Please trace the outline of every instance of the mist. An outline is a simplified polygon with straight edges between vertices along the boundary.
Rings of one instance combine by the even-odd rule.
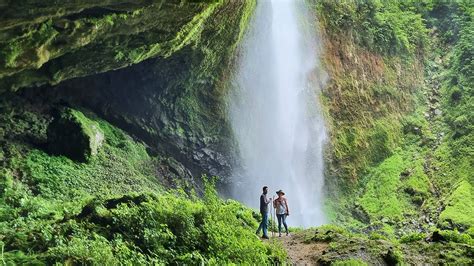
[[[326,137],[325,125],[321,112],[318,97],[321,88],[325,83],[327,76],[320,66],[319,57],[320,46],[316,18],[303,1],[281,0],[258,1],[254,16],[240,50],[239,60],[233,83],[233,89],[228,98],[228,111],[239,155],[233,172],[231,190],[232,197],[251,207],[258,208],[262,186],[268,186],[270,190],[269,197],[275,196],[277,190],[282,189],[288,198],[290,213],[287,221],[290,226],[308,227],[323,224],[326,220],[323,212],[324,176],[323,150]]]

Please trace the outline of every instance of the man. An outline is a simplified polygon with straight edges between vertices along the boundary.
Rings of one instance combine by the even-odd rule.
[[[263,234],[262,238],[266,239],[270,239],[269,238],[267,234],[268,220],[268,204],[272,201],[269,199],[267,199],[268,187],[264,185],[262,194],[260,197],[260,212],[262,216],[262,220],[256,232],[257,236],[258,234],[259,236],[260,230],[263,230]]]

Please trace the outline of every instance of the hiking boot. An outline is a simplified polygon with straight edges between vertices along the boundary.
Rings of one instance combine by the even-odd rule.
[[[269,239],[269,237],[265,235],[263,235],[262,238],[265,239]]]
[[[282,236],[280,232],[279,235],[280,238]]]

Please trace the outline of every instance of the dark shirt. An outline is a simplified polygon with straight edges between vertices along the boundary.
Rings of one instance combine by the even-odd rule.
[[[268,211],[268,204],[270,203],[270,199],[267,199],[266,195],[264,194],[263,193],[260,197],[260,212],[263,213],[267,213]]]

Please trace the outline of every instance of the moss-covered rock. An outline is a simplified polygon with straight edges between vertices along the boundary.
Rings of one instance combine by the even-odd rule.
[[[400,235],[407,231],[429,232],[435,226],[463,231],[472,229],[473,221],[469,217],[473,216],[472,191],[473,154],[472,113],[473,82],[472,75],[472,48],[473,4],[466,2],[437,2],[417,4],[388,1],[384,2],[376,1],[320,1],[315,4],[318,11],[325,46],[323,60],[331,77],[329,85],[323,92],[323,101],[328,119],[331,140],[328,158],[327,180],[331,219],[360,230],[382,230],[388,235]]]
[[[222,0],[216,1],[141,1],[127,2],[115,0],[98,3],[91,1],[77,1],[73,3],[57,3],[53,1],[33,1],[25,3],[13,1],[3,8],[0,20],[0,30],[2,38],[0,42],[0,92],[40,84],[55,84],[71,78],[85,76],[125,67],[153,57],[167,57],[187,46],[200,43],[204,24],[215,22],[215,17],[232,5],[247,5],[243,2]]]
[[[385,160],[378,168],[377,168],[370,174],[374,175],[367,184],[366,190],[360,200],[362,206],[367,213],[374,219],[401,219],[406,203],[403,198],[398,197],[397,192],[400,182],[400,174],[404,168],[404,163],[402,157],[399,155],[395,155]]]
[[[473,263],[472,255],[474,251],[470,237],[453,231],[437,232],[433,232],[433,234],[443,235],[443,240],[436,239],[426,234],[416,234],[404,235],[401,240],[391,238],[387,238],[380,235],[372,234],[371,235],[352,233],[343,228],[332,225],[323,226],[298,232],[293,237],[297,239],[301,238],[305,238],[304,244],[324,243],[326,245],[319,245],[325,249],[321,251],[315,251],[314,263],[325,265],[402,265],[449,264],[468,265]],[[312,250],[302,247],[300,248],[303,250]]]
[[[104,135],[97,124],[87,118],[79,111],[68,108],[60,113],[52,122],[49,126],[47,132],[48,138],[49,150],[52,154],[68,156],[71,159],[83,162],[89,161],[93,156],[97,155],[98,149],[102,146],[104,139]]]
[[[440,217],[439,216],[441,225],[450,228],[458,228],[462,230],[466,230],[470,227],[474,227],[474,197],[473,188],[469,182],[462,180],[457,186],[447,200],[446,208],[441,212]]]
[[[392,154],[393,150],[400,144],[402,130],[401,117],[414,110],[415,104],[414,92],[421,89],[422,82],[419,78],[423,70],[422,60],[419,56],[427,44],[427,30],[420,15],[404,8],[403,4],[397,2],[361,1],[330,1],[324,0],[316,2],[315,6],[317,11],[324,47],[322,59],[330,77],[329,85],[323,91],[323,102],[328,121],[332,150],[329,163],[328,174],[331,175],[336,172],[334,180],[343,177],[342,184],[355,184],[367,168],[381,162]]]
[[[70,106],[87,108],[116,125],[146,142],[155,153],[174,158],[183,165],[196,177],[204,173],[212,175],[228,176],[232,159],[229,154],[230,130],[227,122],[224,97],[226,90],[227,78],[232,65],[235,49],[244,32],[255,5],[255,1],[216,1],[211,15],[213,17],[199,23],[193,32],[196,39],[190,45],[180,44],[180,48],[161,56],[125,68],[96,75],[65,81],[54,87],[30,88],[19,92],[34,101],[38,99],[51,104],[67,102]],[[137,62],[148,58],[145,48],[143,57],[137,54]],[[127,57],[127,52],[136,54],[131,50],[125,49],[123,56]],[[89,60],[94,60],[100,56],[93,55]],[[154,31],[148,29],[147,34],[153,35]],[[162,36],[161,32],[156,32],[156,36]],[[91,55],[84,55],[85,60]]]

